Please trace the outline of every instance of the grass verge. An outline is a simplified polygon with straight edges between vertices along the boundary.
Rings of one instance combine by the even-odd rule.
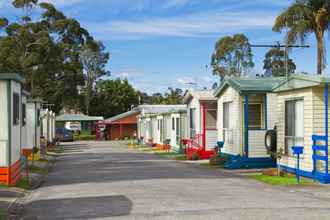
[[[276,176],[272,176],[261,174],[254,174],[250,176],[251,178],[268,184],[273,185],[286,185],[284,186],[293,185],[311,185],[314,183],[310,180],[302,177],[301,176],[300,183],[298,183],[295,176]]]

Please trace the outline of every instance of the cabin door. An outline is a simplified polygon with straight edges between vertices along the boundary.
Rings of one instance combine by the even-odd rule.
[[[205,103],[202,105],[204,125],[204,132],[205,138],[204,136],[205,145],[205,149],[208,150],[212,150],[216,147],[217,143],[217,102],[208,102],[210,103]]]

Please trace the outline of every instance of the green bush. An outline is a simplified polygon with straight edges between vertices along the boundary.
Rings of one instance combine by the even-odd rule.
[[[96,139],[96,135],[74,135],[74,140],[78,141],[81,140],[79,141],[86,140],[95,140]]]

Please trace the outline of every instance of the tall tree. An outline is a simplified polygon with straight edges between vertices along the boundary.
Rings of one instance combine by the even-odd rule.
[[[321,75],[326,66],[324,36],[325,32],[329,30],[330,20],[330,5],[329,0],[298,0],[289,7],[277,17],[274,25],[273,30],[277,32],[281,32],[284,28],[287,31],[286,38],[287,43],[295,43],[298,39],[303,43],[308,35],[308,34],[312,33],[315,35],[317,42],[317,73]]]
[[[165,98],[163,102],[165,104],[180,104],[182,100],[183,97],[182,96],[183,91],[181,89],[177,88],[173,89],[174,88],[168,88],[169,91],[166,93],[165,94]]]
[[[236,34],[233,36],[226,36],[218,40],[215,45],[215,50],[211,58],[211,64],[213,68],[213,73],[220,76],[222,79],[226,75],[231,75],[240,76],[244,73],[249,69],[255,66],[252,60],[253,56],[250,44],[247,37],[243,34]]]
[[[281,76],[285,76],[286,74],[286,65],[285,58],[286,56],[285,51],[277,48],[271,48],[265,55],[264,64],[263,68],[265,71],[265,75],[268,76],[275,76],[273,77]],[[288,73],[291,74],[295,72],[296,66],[292,59],[289,59],[289,56],[287,61],[288,67]]]
[[[83,70],[86,84],[85,87],[85,97],[86,113],[89,114],[90,101],[94,85],[97,79],[101,77],[106,75],[110,76],[110,72],[105,69],[105,67],[109,59],[109,53],[105,52],[105,48],[102,42],[98,42],[92,41],[94,42],[90,42],[83,47],[80,52],[80,59],[83,66]]]
[[[91,99],[91,103],[90,110],[92,115],[102,115],[106,117],[110,117],[130,110],[132,106],[138,105],[139,99],[137,91],[131,86],[127,80],[115,79],[117,80],[99,80],[96,84],[96,88],[94,92],[93,98]]]

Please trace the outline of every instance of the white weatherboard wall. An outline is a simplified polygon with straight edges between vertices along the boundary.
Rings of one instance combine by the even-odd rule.
[[[16,124],[18,125],[11,124],[11,163],[10,165],[14,164],[16,162],[20,159],[21,149],[21,119],[22,121],[21,112],[21,107],[19,104],[19,108],[20,114],[19,112],[20,118],[20,123]],[[15,93],[19,94],[19,102],[20,104],[22,100],[21,91],[21,84],[14,81],[11,81],[11,106],[12,111],[13,109],[13,93]]]
[[[187,108],[187,114],[188,134],[189,138],[195,138],[191,136],[190,127],[190,109],[195,109],[194,120],[195,118],[195,124],[196,134],[202,134],[201,121],[201,106],[199,100],[196,98],[192,98],[190,102],[188,103]]]
[[[4,167],[8,166],[8,121],[8,102],[7,85],[7,81],[0,81],[0,132],[0,167]]]
[[[308,171],[312,171],[313,167],[312,156],[312,140],[311,138],[313,134],[319,134],[324,135],[324,127],[322,118],[324,119],[323,111],[321,106],[314,105],[314,102],[318,102],[321,101],[320,105],[323,105],[321,99],[323,98],[314,96],[312,87],[285,92],[281,92],[277,94],[277,134],[277,149],[285,148],[285,101],[294,99],[298,98],[300,99],[302,98],[304,102],[304,153],[301,160],[300,166],[302,170]],[[296,164],[296,158],[288,155],[289,156],[283,156],[281,160],[280,159],[280,164],[288,167],[295,168]],[[316,124],[319,123],[319,125]]]
[[[242,105],[240,104],[242,101],[238,92],[231,87],[227,87],[220,95],[218,99],[218,118],[217,122],[218,134],[218,141],[225,141],[224,133],[228,136],[226,139],[223,150],[224,153],[235,155],[242,154],[242,146],[241,135],[243,131],[241,126],[242,118]],[[229,114],[230,120],[230,129],[223,129],[223,120],[224,122],[223,113],[223,109],[224,103],[230,103],[231,106]]]
[[[152,118],[151,116],[152,124],[152,143],[158,143],[158,124],[157,119],[154,115]]]
[[[304,111],[304,152],[300,162],[301,169],[307,171],[311,172],[313,169],[313,162],[312,157],[313,153],[312,148],[312,135],[325,135],[325,127],[324,92],[324,87],[311,87],[313,88],[298,89],[291,91],[278,93],[277,106],[277,116],[278,120],[277,127],[278,128],[277,133],[277,149],[283,148],[284,150],[285,144],[285,101],[295,99],[303,99]],[[280,164],[288,167],[295,168],[296,166],[296,158],[290,155],[281,157]],[[330,111],[330,105],[329,108],[329,113]],[[330,116],[329,119],[330,122]],[[330,130],[329,133],[330,136]]]

